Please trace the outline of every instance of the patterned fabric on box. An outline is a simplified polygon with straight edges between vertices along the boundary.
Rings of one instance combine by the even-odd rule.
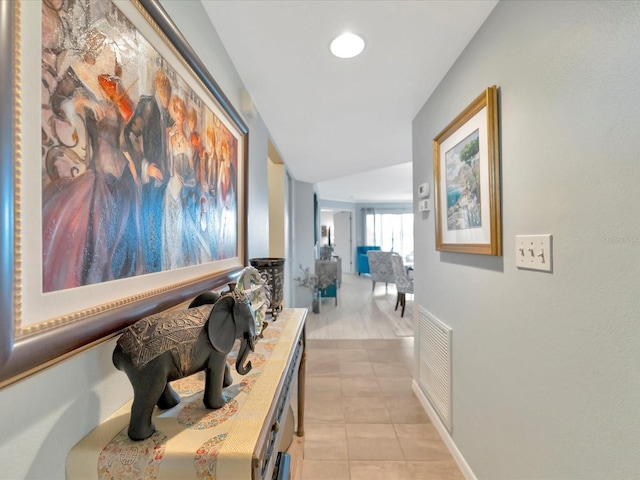
[[[315,273],[318,278],[318,284],[320,287],[321,297],[335,297],[335,303],[337,306],[337,289],[338,267],[338,262],[330,260],[316,260],[315,265]]]

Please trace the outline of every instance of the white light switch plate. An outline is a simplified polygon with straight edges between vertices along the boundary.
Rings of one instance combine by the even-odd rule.
[[[515,253],[516,259],[516,266],[520,268],[551,272],[552,270],[552,235],[516,235],[516,249]]]

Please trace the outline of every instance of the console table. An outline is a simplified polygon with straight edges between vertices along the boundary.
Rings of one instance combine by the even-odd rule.
[[[153,416],[156,432],[144,441],[131,441],[127,435],[131,400],[92,431],[72,448],[66,459],[66,475],[68,480],[153,478],[157,479],[270,480],[277,475],[278,464],[285,465],[289,462],[277,462],[286,432],[284,427],[290,407],[293,386],[297,377],[298,382],[296,435],[301,438],[304,434],[305,331],[306,309],[287,309],[282,310],[275,321],[271,321],[256,344],[256,350],[249,355],[253,368],[249,374],[240,377],[232,368],[234,383],[223,391],[229,402],[219,410],[207,410],[202,403],[203,372],[171,383],[181,397],[181,403],[169,410],[156,409]],[[237,345],[229,356],[230,363],[234,363]],[[281,473],[277,478],[289,478]]]

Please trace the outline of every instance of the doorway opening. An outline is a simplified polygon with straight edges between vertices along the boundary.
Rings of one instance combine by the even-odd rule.
[[[331,246],[333,255],[341,258],[342,270],[343,273],[354,273],[355,227],[355,212],[351,210],[322,209],[320,213],[320,236],[318,244],[318,248],[326,246]]]

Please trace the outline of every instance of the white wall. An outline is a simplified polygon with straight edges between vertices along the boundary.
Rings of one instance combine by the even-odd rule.
[[[434,213],[416,215],[416,302],[453,328],[453,440],[478,479],[606,479],[639,478],[640,466],[640,207],[640,167],[638,141],[640,117],[640,2],[552,2],[502,1],[413,121],[414,186],[428,178],[432,184],[432,139],[486,87],[495,84],[500,88],[500,116],[504,255],[498,258],[435,251]],[[549,234],[554,236],[554,274],[515,269],[515,234]]]
[[[132,391],[126,376],[112,367],[111,356],[115,343],[112,339],[6,388],[0,390],[0,480],[31,479],[55,480],[65,478],[64,466],[66,454],[83,436],[117,409],[131,397]],[[162,1],[166,9],[238,111],[242,84],[216,33],[210,23],[200,2]],[[248,180],[249,198],[248,258],[268,256],[268,222],[267,169],[267,130],[259,115],[247,123],[250,131]]]
[[[301,274],[300,265],[305,268],[309,267],[312,274],[315,266],[314,231],[314,203],[313,198],[314,188],[313,184],[299,181],[294,181],[293,190],[293,219],[295,236],[294,240],[293,253],[294,277],[299,277]],[[310,308],[312,299],[309,289],[297,286],[297,282],[293,282],[293,306],[301,308]]]
[[[285,169],[283,164],[275,163],[269,158],[268,165],[268,180],[269,202],[269,220],[268,224],[269,232],[269,256],[283,258],[286,256],[285,247],[286,244],[285,239],[285,192]]]
[[[320,231],[319,245],[328,245],[328,230],[330,227],[332,234],[332,241],[334,241],[335,230],[334,223],[334,211],[321,210],[320,215],[320,223],[321,227],[326,225],[327,229],[327,235],[322,236],[322,231]]]
[[[249,132],[249,157],[248,180],[248,207],[247,218],[248,250],[247,259],[269,257],[269,208],[268,175],[268,165],[267,148],[268,130],[259,116],[254,121],[248,122]]]
[[[0,478],[4,480],[31,479],[63,479],[65,458],[68,452],[84,435],[112,413],[132,396],[132,389],[125,375],[115,369],[111,363],[111,354],[115,346],[115,340],[111,340],[86,352],[72,357],[57,365],[10,386],[0,390],[0,430],[3,434],[0,438]]]

